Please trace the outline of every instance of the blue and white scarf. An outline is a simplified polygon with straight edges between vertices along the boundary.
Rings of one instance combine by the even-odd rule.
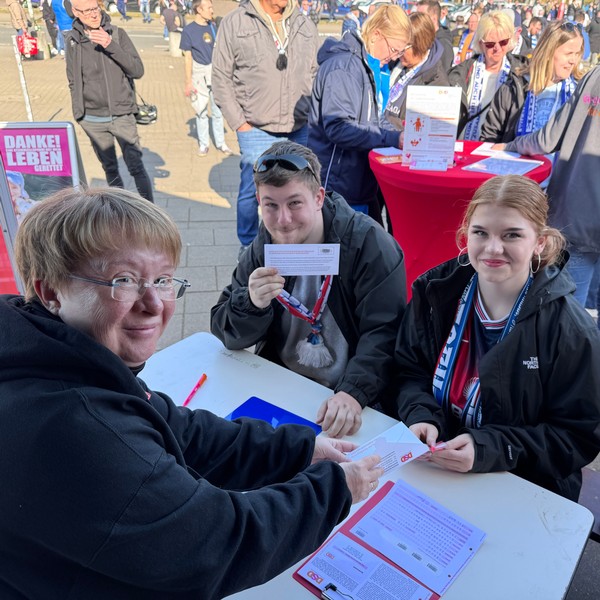
[[[483,94],[483,89],[484,75],[486,68],[484,55],[480,54],[476,63],[473,74],[473,81],[471,97],[469,108],[469,117],[476,116],[467,122],[464,135],[465,140],[479,140],[479,125],[482,107],[481,106]],[[508,59],[504,57],[502,67],[496,85],[496,90],[505,82],[510,72],[511,65]]]
[[[450,391],[455,369],[458,362],[464,364],[465,360],[457,360],[461,354],[469,351],[469,344],[462,344],[463,337],[468,321],[471,317],[473,301],[477,289],[478,277],[476,272],[466,287],[459,301],[454,323],[438,359],[433,377],[432,388],[433,394],[440,406],[442,406],[446,415],[452,415],[452,400],[450,396]],[[481,425],[482,413],[480,394],[480,382],[477,376],[470,384],[460,423],[465,427],[477,428]],[[512,308],[503,330],[498,339],[498,343],[503,340],[514,327],[527,293],[534,278],[530,276],[523,287]]]
[[[528,91],[517,128],[516,135],[521,136],[534,131],[534,127],[536,114],[536,107],[538,96],[531,91]],[[567,102],[575,90],[577,84],[572,76],[562,81],[559,103],[554,112],[555,112]]]

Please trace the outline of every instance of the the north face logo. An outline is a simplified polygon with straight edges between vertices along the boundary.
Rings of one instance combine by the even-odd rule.
[[[524,360],[523,362],[523,366],[526,366],[528,370],[531,369],[539,369],[538,357],[537,356],[533,356],[528,360]]]

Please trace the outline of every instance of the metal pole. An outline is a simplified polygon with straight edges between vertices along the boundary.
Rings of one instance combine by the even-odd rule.
[[[12,35],[12,39],[14,52],[20,79],[21,86],[25,102],[26,109],[28,120],[33,123],[34,120],[33,115],[28,92],[22,64],[21,56],[17,44],[16,39],[16,35]]]

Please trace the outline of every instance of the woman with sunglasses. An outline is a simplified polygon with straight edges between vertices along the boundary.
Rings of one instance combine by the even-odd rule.
[[[0,479],[3,483],[0,504],[0,598],[142,599],[147,600],[201,599],[215,600],[270,579],[315,549],[348,512],[352,502],[364,499],[377,485],[379,456],[349,463],[343,453],[355,444],[317,438],[311,428],[285,425],[277,429],[255,420],[229,422],[205,411],[176,406],[168,396],[150,390],[138,376],[189,284],[175,275],[183,245],[176,224],[162,209],[123,189],[103,188],[84,191],[67,189],[35,204],[20,224],[15,243],[16,259],[26,296],[0,296]]]
[[[508,80],[497,90],[481,130],[481,140],[491,142],[507,142],[538,129],[544,125],[552,115],[564,105],[574,92],[577,82],[582,76],[581,61],[583,50],[583,38],[578,27],[569,21],[549,23],[540,38],[533,53],[530,64],[511,73]]]
[[[412,42],[404,49],[391,73],[390,81],[391,85],[388,102],[384,112],[383,118],[398,130],[403,131],[406,110],[407,88],[411,85],[425,85],[448,86],[448,78],[442,62],[444,51],[442,44],[436,39],[436,33],[431,18],[428,14],[419,12],[408,15],[412,28]]]
[[[492,11],[482,16],[477,27],[474,44],[479,52],[450,70],[448,76],[450,84],[461,87],[463,91],[459,124],[459,135],[461,139],[479,140],[482,126],[488,109],[497,90],[508,78],[511,71],[525,64],[526,59],[509,53],[515,46],[515,30],[512,18],[507,13],[500,11]]]
[[[367,19],[362,28],[362,35],[357,31],[348,31],[339,42],[329,37],[318,52],[319,69],[314,81],[309,116],[308,146],[317,156],[322,166],[321,179],[326,190],[336,192],[343,196],[350,205],[368,214],[381,223],[381,212],[377,198],[378,185],[369,165],[368,154],[373,148],[389,146],[400,147],[400,136],[398,132],[380,126],[374,77],[367,61],[367,53],[384,64],[398,58],[411,42],[411,27],[404,10],[396,5],[387,4],[380,7]]]
[[[508,175],[491,178],[476,191],[457,233],[458,257],[432,269],[414,281],[412,298],[404,317],[396,344],[396,363],[399,380],[398,415],[432,451],[428,458],[440,467],[457,472],[485,472],[508,471],[577,502],[582,479],[581,468],[593,460],[600,449],[600,335],[592,319],[573,297],[574,283],[565,271],[564,238],[559,231],[547,225],[548,201],[540,186],[524,176]]]

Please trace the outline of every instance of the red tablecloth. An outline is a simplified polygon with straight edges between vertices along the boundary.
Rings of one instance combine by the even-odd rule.
[[[14,278],[11,264],[5,244],[3,236],[0,231],[0,294],[18,293]]]
[[[411,170],[399,163],[383,164],[376,159],[378,154],[371,152],[369,156],[371,168],[376,177],[386,202],[388,212],[392,223],[394,236],[404,250],[407,278],[408,295],[411,296],[410,286],[417,277],[429,269],[457,255],[458,251],[455,240],[455,235],[467,206],[477,188],[493,175],[479,172],[465,171],[461,168],[486,157],[471,154],[482,142],[464,141],[464,151],[455,153],[455,166],[445,172]],[[541,160],[545,163],[525,175],[539,183],[547,178],[551,170],[551,162],[544,157],[536,156],[536,160]]]

